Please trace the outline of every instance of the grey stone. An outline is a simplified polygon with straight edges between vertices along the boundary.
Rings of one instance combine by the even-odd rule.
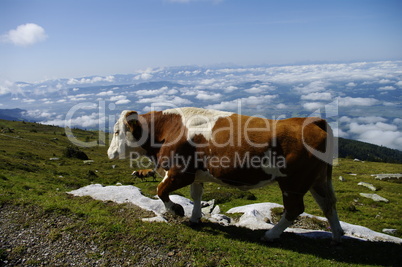
[[[377,188],[373,185],[369,183],[363,182],[359,182],[358,185],[363,186],[373,191],[377,191]]]
[[[377,202],[384,202],[388,203],[389,201],[389,200],[380,196],[376,194],[370,194],[364,193],[360,193],[360,196],[367,198],[369,198]]]
[[[386,180],[384,181],[391,180],[400,180],[402,178],[402,174],[401,173],[398,173],[394,174],[377,174],[375,175],[375,179],[380,180]]]

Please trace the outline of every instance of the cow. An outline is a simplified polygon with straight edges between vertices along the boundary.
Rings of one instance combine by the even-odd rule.
[[[156,182],[156,172],[152,169],[140,169],[142,170],[133,171],[132,176],[140,178],[141,180],[145,180],[146,177],[152,177],[154,182],[155,180]]]
[[[213,182],[246,190],[261,187],[276,182],[278,183],[282,193],[284,212],[279,222],[270,230],[265,233],[262,239],[269,242],[279,238],[281,234],[304,210],[304,196],[309,190],[331,225],[333,243],[339,243],[343,234],[336,210],[336,200],[332,184],[333,134],[329,124],[323,119],[313,117],[272,120],[265,118],[241,115],[230,112],[188,107],[139,114],[135,111],[124,110],[114,126],[114,134],[107,153],[110,160],[132,156],[138,157],[145,155],[154,161],[157,168],[163,171],[164,177],[157,187],[157,194],[169,212],[179,216],[184,216],[183,206],[171,201],[168,193],[189,185],[194,205],[189,223],[199,224],[202,216],[201,207],[201,200],[204,182]]]

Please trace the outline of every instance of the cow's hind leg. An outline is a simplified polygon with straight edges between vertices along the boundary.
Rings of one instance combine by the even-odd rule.
[[[341,227],[336,209],[336,199],[332,185],[331,179],[326,181],[317,181],[317,183],[313,185],[310,191],[316,201],[319,205],[322,210],[330,225],[333,236],[333,241],[338,244],[341,240],[341,238],[344,233]]]
[[[194,205],[192,213],[190,220],[190,223],[195,224],[201,223],[200,222],[202,215],[201,206],[201,202],[203,190],[203,184],[201,183],[194,183],[192,184],[191,185],[191,196],[193,200]]]
[[[283,199],[285,210],[279,222],[270,230],[265,233],[263,240],[271,242],[279,238],[283,231],[292,224],[295,219],[302,213],[304,212],[304,204],[303,199],[304,193],[293,192],[283,191]]]
[[[186,186],[191,184],[194,180],[194,175],[186,173],[176,172],[172,170],[166,172],[165,178],[162,181],[157,188],[157,192],[159,197],[163,202],[167,210],[172,213],[179,216],[184,216],[184,210],[182,206],[178,204],[171,201],[169,195],[169,193]]]

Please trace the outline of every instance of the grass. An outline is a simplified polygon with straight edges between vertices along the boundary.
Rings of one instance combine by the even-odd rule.
[[[397,266],[401,261],[401,246],[387,243],[346,240],[341,247],[331,247],[329,240],[312,240],[285,232],[279,242],[267,245],[259,240],[265,231],[255,231],[234,227],[225,227],[207,222],[196,228],[189,227],[185,219],[169,217],[169,223],[147,223],[140,220],[144,217],[152,217],[150,213],[128,204],[119,205],[113,203],[96,201],[88,197],[71,197],[67,192],[92,183],[100,183],[104,185],[113,185],[117,183],[132,184],[141,188],[146,196],[155,196],[157,182],[136,180],[131,175],[132,171],[129,160],[115,161],[108,160],[106,154],[107,146],[80,148],[94,163],[84,164],[83,160],[63,156],[65,149],[71,144],[61,128],[31,123],[15,122],[0,120],[0,128],[11,128],[15,131],[0,134],[0,207],[15,206],[28,212],[34,210],[35,218],[50,216],[66,216],[73,219],[75,223],[63,228],[53,228],[46,238],[51,242],[59,239],[67,232],[72,233],[78,229],[87,234],[88,238],[100,244],[116,257],[130,257],[131,262],[136,262],[140,259],[145,247],[164,253],[177,261],[175,265],[210,266],[285,266],[378,265]],[[369,175],[379,173],[394,173],[402,171],[402,165],[370,162],[357,162],[340,158],[339,165],[334,167],[333,180],[338,200],[339,218],[346,222],[365,226],[378,232],[385,228],[399,229],[397,236],[402,237],[401,203],[402,183],[378,181]],[[235,206],[264,202],[282,203],[281,192],[276,185],[244,192],[212,184],[205,184],[204,200],[215,198],[223,213]],[[377,203],[359,196],[359,192],[372,192],[366,188],[356,185],[360,181],[372,183],[379,189],[376,193],[390,200],[390,203]],[[305,198],[306,212],[321,216],[322,213],[309,193]],[[74,134],[82,141],[96,141],[97,133],[74,129]],[[174,193],[189,197],[189,188],[183,188]],[[0,259],[5,259],[7,252],[0,247]],[[15,254],[25,253],[24,247],[14,249]],[[107,256],[95,254],[87,257],[101,258]],[[127,256],[124,251],[139,252]],[[347,181],[340,182],[338,176],[343,176]],[[30,224],[28,219],[21,224]],[[49,160],[56,157],[60,160]]]

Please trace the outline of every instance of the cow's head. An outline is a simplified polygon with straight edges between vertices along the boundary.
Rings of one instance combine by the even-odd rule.
[[[142,155],[146,152],[141,148],[139,140],[134,137],[134,133],[141,131],[141,126],[139,120],[138,112],[125,110],[121,114],[114,127],[113,137],[110,144],[108,151],[108,155],[109,159],[125,158],[130,156],[130,153],[134,152],[138,155]]]

